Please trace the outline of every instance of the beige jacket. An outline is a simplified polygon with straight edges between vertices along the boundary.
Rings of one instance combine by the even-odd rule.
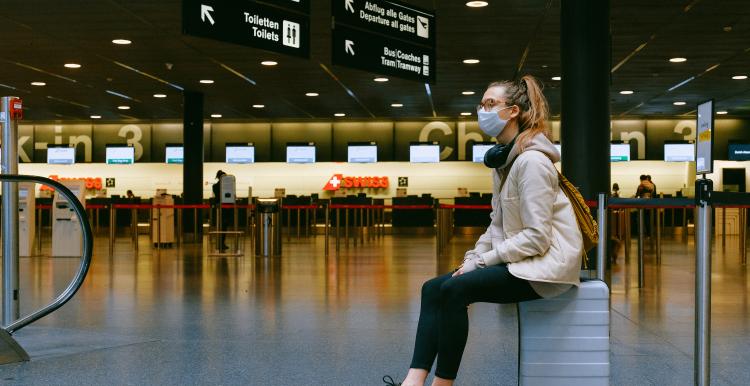
[[[559,187],[557,172],[552,162],[559,162],[560,156],[554,145],[541,133],[532,139],[520,155],[518,146],[513,147],[505,165],[493,172],[493,187],[491,224],[477,242],[474,249],[467,252],[467,256],[475,256],[478,267],[507,263],[510,273],[519,278],[529,280],[535,291],[542,297],[552,297],[560,294],[574,285],[578,287],[583,245],[582,236],[569,199]],[[499,193],[502,178],[508,179]],[[516,158],[509,170],[508,165]]]

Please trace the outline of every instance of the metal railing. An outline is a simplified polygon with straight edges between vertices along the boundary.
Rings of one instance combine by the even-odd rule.
[[[3,327],[7,332],[12,333],[48,315],[61,307],[70,300],[81,287],[88,272],[91,263],[93,250],[93,236],[91,228],[87,218],[86,212],[83,206],[69,189],[60,183],[44,177],[24,175],[9,175],[0,175],[0,181],[5,182],[30,182],[39,183],[53,188],[67,199],[71,204],[72,208],[76,214],[81,226],[83,238],[83,247],[81,260],[77,270],[73,279],[60,295],[55,298],[52,302],[26,316],[22,317]],[[7,273],[3,273],[4,281],[8,278]]]

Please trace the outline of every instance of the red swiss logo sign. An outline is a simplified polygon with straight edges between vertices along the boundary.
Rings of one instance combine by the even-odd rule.
[[[322,190],[329,191],[335,191],[340,189],[357,188],[377,189],[388,188],[389,184],[388,176],[376,177],[362,177],[344,176],[341,174],[334,174],[328,181]]]

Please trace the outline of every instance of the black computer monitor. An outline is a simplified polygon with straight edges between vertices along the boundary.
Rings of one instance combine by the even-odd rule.
[[[75,163],[75,148],[70,145],[61,145],[47,144],[47,164],[64,165],[71,165]]]
[[[255,162],[255,148],[253,143],[225,143],[225,162],[229,164],[249,164]]]
[[[287,143],[287,158],[286,156],[287,163],[316,163],[316,148],[314,142],[306,142],[304,143]]]
[[[173,144],[166,144],[165,149],[165,162],[168,164],[183,164],[184,160],[184,149],[183,144],[171,143]]]
[[[133,164],[135,159],[135,149],[132,145],[116,144],[106,144],[106,164]]]
[[[347,161],[350,163],[377,163],[377,146],[376,142],[348,142]]]
[[[410,162],[415,163],[436,163],[440,162],[440,147],[438,142],[410,142]]]

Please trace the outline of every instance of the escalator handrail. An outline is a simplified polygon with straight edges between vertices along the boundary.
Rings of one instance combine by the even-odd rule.
[[[73,193],[61,183],[41,176],[21,175],[11,175],[5,174],[0,176],[0,181],[9,182],[30,182],[39,183],[53,188],[64,196],[71,204],[81,225],[83,236],[83,251],[80,264],[74,278],[60,295],[47,305],[17,320],[3,328],[10,333],[14,332],[48,315],[61,307],[70,300],[81,287],[89,270],[92,258],[93,248],[93,234],[84,207]]]

